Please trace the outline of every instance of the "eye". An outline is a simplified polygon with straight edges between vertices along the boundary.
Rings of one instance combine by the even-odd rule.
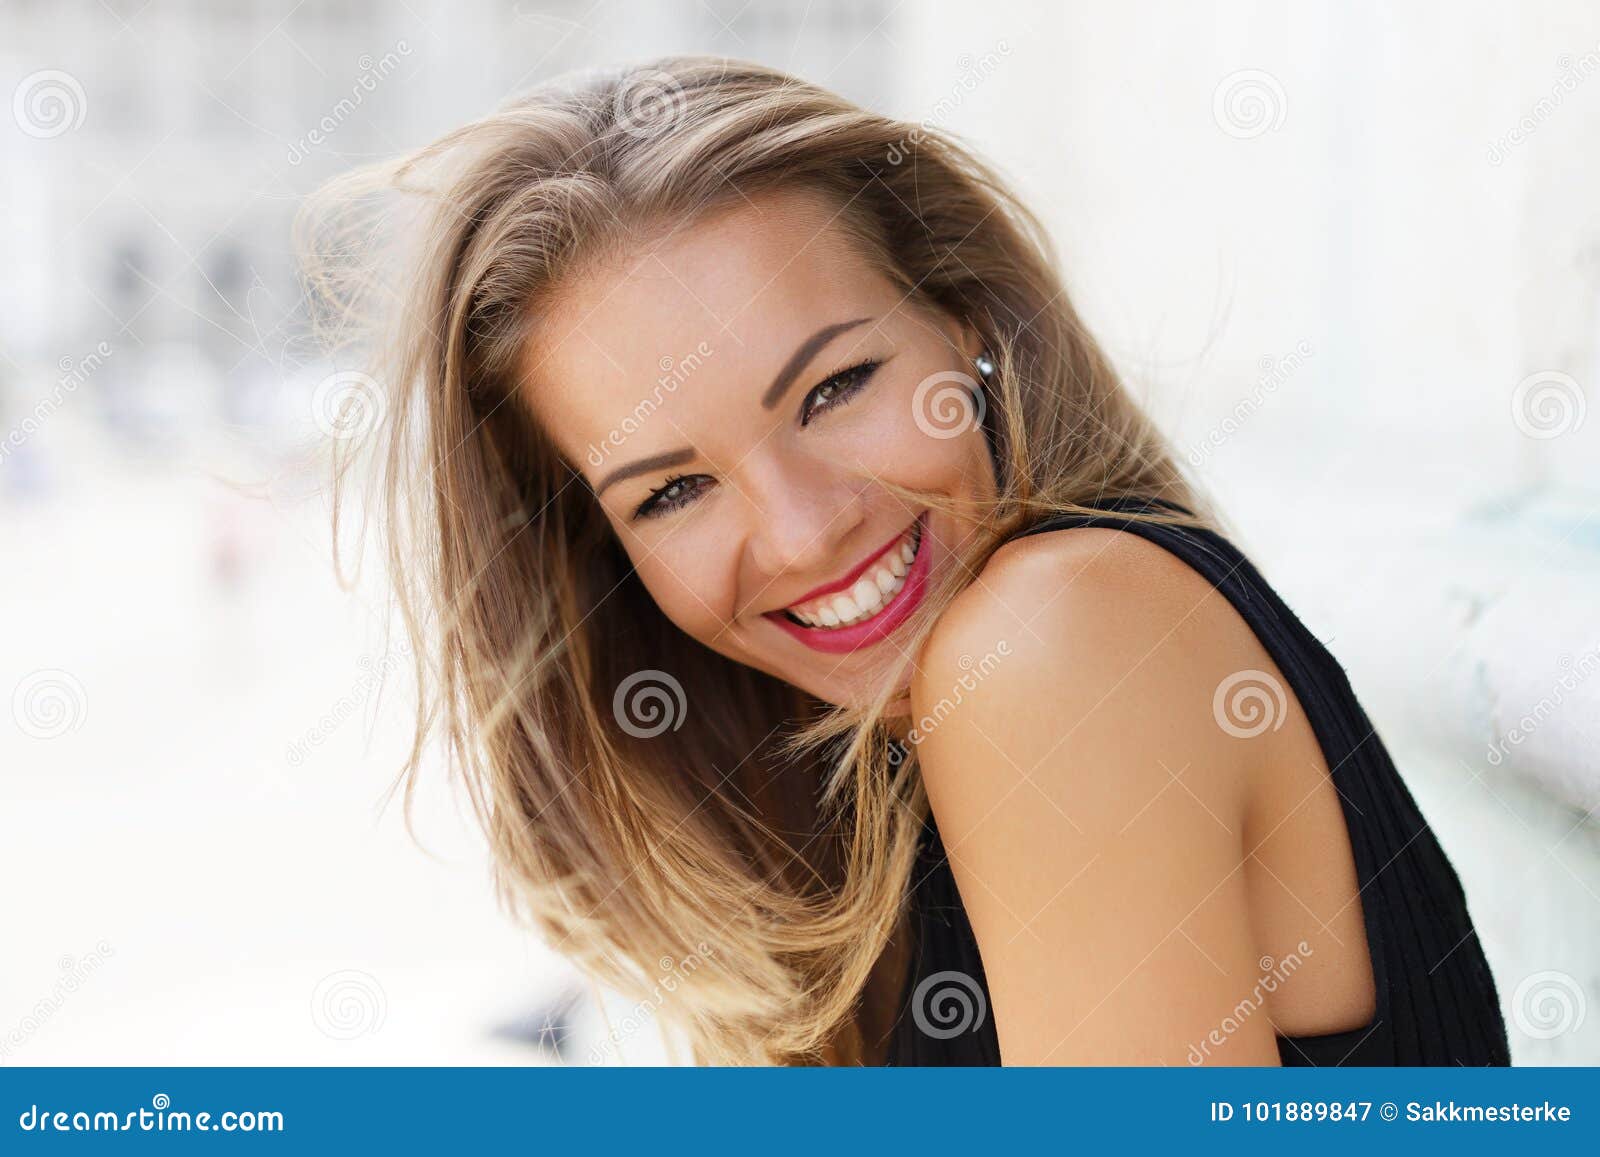
[[[808,424],[812,418],[845,403],[862,390],[882,363],[878,360],[868,359],[833,374],[811,390],[802,403],[801,426]],[[673,475],[651,493],[635,510],[634,518],[653,518],[662,517],[692,504],[713,480],[708,475]]]
[[[701,483],[710,483],[710,478],[705,475],[671,476],[659,487],[653,490],[636,510],[635,517],[648,518],[664,516],[693,502],[702,488]]]
[[[814,416],[841,405],[862,390],[881,363],[869,359],[834,374],[811,390],[802,403],[801,424],[806,425]]]

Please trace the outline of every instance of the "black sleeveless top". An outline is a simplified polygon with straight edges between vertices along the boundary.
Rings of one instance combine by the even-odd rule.
[[[1100,526],[1133,532],[1178,556],[1228,598],[1280,668],[1308,717],[1339,793],[1353,851],[1376,990],[1376,1015],[1362,1028],[1326,1035],[1276,1039],[1284,1066],[1509,1065],[1509,1049],[1495,984],[1477,937],[1457,876],[1349,686],[1344,669],[1290,610],[1237,548],[1213,531],[1129,520],[1116,513],[1149,502],[1182,510],[1163,500],[1126,499],[1099,504],[1104,514],[1055,516],[1029,527],[1018,537],[1073,526]],[[932,817],[926,824],[910,900],[915,940],[886,1060],[889,1065],[999,1065],[1000,1055],[982,962]]]

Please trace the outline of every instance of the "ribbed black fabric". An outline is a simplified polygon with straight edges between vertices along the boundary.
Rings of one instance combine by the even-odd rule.
[[[1279,1058],[1287,1066],[1509,1065],[1509,1049],[1496,987],[1473,926],[1458,878],[1356,698],[1340,665],[1274,592],[1240,550],[1215,532],[1134,521],[1117,515],[1142,499],[1103,503],[1105,514],[1056,516],[1028,528],[1021,536],[1074,526],[1102,526],[1133,532],[1178,556],[1228,598],[1282,671],[1310,721],[1340,795],[1354,856],[1377,993],[1373,1022],[1354,1031],[1312,1037],[1278,1038]],[[979,953],[935,825],[929,818],[911,900],[917,939],[887,1060],[892,1065],[998,1065],[1000,1054]]]

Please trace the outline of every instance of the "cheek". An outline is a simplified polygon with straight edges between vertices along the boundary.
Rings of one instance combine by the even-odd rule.
[[[734,593],[726,576],[732,573],[730,562],[712,551],[659,550],[635,562],[637,574],[661,612],[683,631],[699,641],[708,642],[724,628]]]
[[[843,436],[839,460],[859,462],[867,472],[899,484],[957,494],[983,484],[980,468],[987,464],[987,443],[978,421],[980,414],[964,387],[955,382],[933,380],[927,389],[920,385],[927,377],[914,377],[897,383],[871,400],[870,411]]]

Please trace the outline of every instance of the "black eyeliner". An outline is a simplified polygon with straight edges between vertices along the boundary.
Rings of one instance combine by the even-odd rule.
[[[870,356],[833,372],[808,391],[801,403],[800,425],[805,426],[809,424],[810,417],[807,413],[807,407],[817,391],[835,381],[853,374],[859,375],[850,394],[844,397],[852,397],[864,387],[888,359],[878,359]],[[835,403],[830,401],[829,408]]]
[[[832,372],[810,389],[802,400],[800,423],[803,428],[815,414],[807,415],[806,410],[817,391],[834,382],[854,376],[849,393],[838,395],[827,404],[827,409],[840,405],[857,395],[890,359],[892,355],[884,358],[866,357]],[[675,500],[663,509],[660,496],[677,484],[701,475],[677,474],[668,477],[635,508],[632,518],[637,519],[663,516],[677,509],[685,500]]]

